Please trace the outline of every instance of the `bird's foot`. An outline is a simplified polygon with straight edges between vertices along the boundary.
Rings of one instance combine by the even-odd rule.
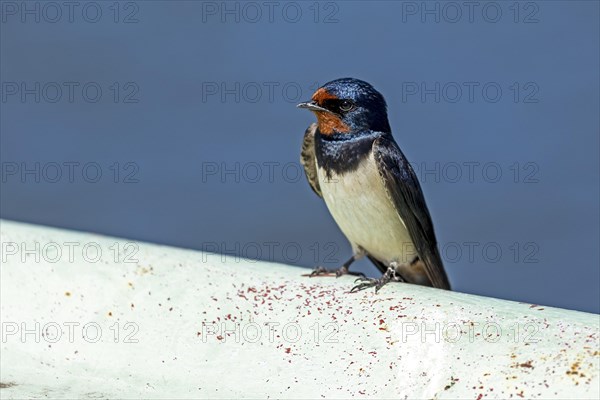
[[[352,293],[367,289],[375,286],[375,294],[385,285],[389,282],[401,282],[404,280],[399,276],[397,275],[394,268],[390,266],[387,270],[379,279],[373,278],[362,277],[355,280],[355,282],[363,281],[355,286],[349,291]]]
[[[336,277],[339,277],[343,275],[352,275],[359,276],[363,278],[365,277],[364,273],[349,271],[349,267],[343,266],[337,269],[327,269],[321,266],[314,269],[308,276],[311,277],[322,275],[328,275],[335,274]]]

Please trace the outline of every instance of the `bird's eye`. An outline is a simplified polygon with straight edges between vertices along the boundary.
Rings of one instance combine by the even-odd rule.
[[[349,100],[344,100],[340,103],[339,107],[341,111],[346,112],[347,112],[353,109],[354,108],[354,104]]]

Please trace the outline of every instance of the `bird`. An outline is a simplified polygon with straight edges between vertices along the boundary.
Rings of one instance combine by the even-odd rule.
[[[350,291],[355,292],[374,287],[376,293],[389,282],[402,282],[452,290],[439,251],[431,217],[418,179],[413,169],[393,137],[388,119],[386,102],[382,94],[367,82],[353,78],[342,78],[328,82],[316,90],[310,100],[296,106],[314,112],[317,121],[306,129],[302,144],[300,160],[310,187],[325,203],[331,215],[352,246],[352,257],[336,270],[329,270],[322,267],[315,268],[309,276],[315,276],[334,273],[338,277],[346,274],[359,275]],[[350,270],[351,263],[366,256],[382,274],[380,278],[370,278]]]

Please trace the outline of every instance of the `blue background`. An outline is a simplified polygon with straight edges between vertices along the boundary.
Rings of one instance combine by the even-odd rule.
[[[226,253],[246,256],[310,267],[319,264],[334,268],[350,256],[350,247],[325,208],[299,173],[298,157],[304,128],[315,119],[308,111],[295,109],[296,102],[307,99],[318,85],[346,75],[370,81],[386,97],[394,135],[421,178],[451,282],[458,291],[600,313],[599,236],[599,3],[595,1],[479,2],[471,17],[462,3],[427,3],[439,15],[424,13],[422,2],[276,2],[271,16],[264,3],[157,1],[80,3],[70,20],[66,7],[59,14],[38,1],[25,3],[35,14],[24,13],[21,2],[1,2],[1,157],[3,172],[0,200],[2,218],[103,233],[133,239]],[[366,260],[356,268],[374,277],[378,272]],[[39,103],[35,93],[21,97],[21,83],[34,90],[39,81]],[[22,167],[33,168],[39,163],[39,183],[34,174],[21,175]],[[71,182],[64,162],[79,162]],[[95,168],[82,171],[83,165],[99,166],[103,176],[94,183]],[[64,82],[77,82],[71,102]],[[478,162],[471,180],[465,163]],[[102,95],[93,103],[94,86],[101,87]],[[473,98],[469,99],[466,82],[474,82]],[[468,255],[469,242],[475,242],[472,258]],[[58,179],[54,163],[64,166]],[[57,84],[64,90],[55,103]]]

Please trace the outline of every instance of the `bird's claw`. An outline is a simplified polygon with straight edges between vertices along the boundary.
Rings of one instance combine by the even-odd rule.
[[[347,267],[343,266],[337,269],[327,269],[321,266],[317,266],[308,276],[311,277],[322,275],[331,274],[335,274],[336,278],[345,275],[352,275],[359,276],[364,278],[365,276],[363,273],[350,271]]]
[[[363,281],[350,289],[350,293],[354,293],[360,291],[373,287],[375,287],[376,294],[380,288],[384,286],[388,282],[379,277],[379,279],[362,277],[356,279],[355,282]]]
[[[375,294],[386,284],[391,281],[400,282],[404,280],[395,273],[395,269],[390,267],[381,277],[377,279],[373,278],[361,277],[356,279],[354,283],[361,281],[363,282],[354,286],[350,291],[350,293],[354,293],[363,290],[373,287],[375,287]]]
[[[321,266],[317,266],[309,275],[309,277],[311,277],[318,276],[318,275],[331,273],[333,271],[330,271]]]

